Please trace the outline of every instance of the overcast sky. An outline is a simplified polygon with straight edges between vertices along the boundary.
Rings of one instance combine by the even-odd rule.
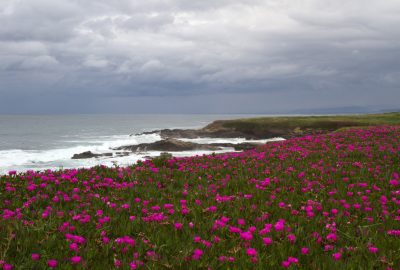
[[[204,0],[84,0],[0,0],[0,113],[218,113],[267,113],[288,111],[293,109],[347,107],[352,106],[382,108],[400,108],[400,0],[394,0]]]

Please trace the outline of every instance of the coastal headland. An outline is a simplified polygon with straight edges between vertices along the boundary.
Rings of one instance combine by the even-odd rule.
[[[217,120],[200,129],[164,129],[151,131],[134,135],[140,135],[159,134],[162,140],[155,142],[121,146],[111,150],[117,150],[116,155],[124,156],[139,152],[151,151],[174,152],[201,150],[215,151],[228,147],[232,148],[236,151],[247,150],[254,148],[262,144],[256,140],[276,138],[282,138],[287,139],[309,135],[324,134],[341,130],[348,128],[373,126],[380,125],[391,125],[400,124],[400,112],[392,112],[394,113],[370,114],[344,115],[308,116],[287,116],[267,117],[249,118],[230,120]],[[200,143],[184,141],[184,139],[195,139],[197,138],[243,138],[251,141],[240,143]],[[105,153],[99,154],[89,151],[75,154],[72,159],[95,158],[114,155],[111,153]]]

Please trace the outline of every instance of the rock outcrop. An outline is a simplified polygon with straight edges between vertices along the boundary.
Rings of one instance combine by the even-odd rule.
[[[94,158],[106,156],[110,157],[114,154],[110,153],[98,154],[96,154],[90,151],[86,151],[78,154],[74,154],[72,158],[73,159],[83,159]]]
[[[153,143],[144,143],[136,145],[123,146],[113,149],[116,150],[129,150],[133,152],[159,151],[166,152],[178,152],[182,151],[203,150],[208,150],[213,151],[221,149],[217,146],[206,144],[200,144],[178,140],[178,139],[169,138],[163,140],[157,141]]]

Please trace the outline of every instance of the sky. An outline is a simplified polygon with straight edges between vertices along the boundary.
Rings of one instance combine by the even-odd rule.
[[[113,0],[0,0],[0,113],[23,114],[56,113],[279,113],[312,109],[347,108],[400,109],[400,0],[394,0],[198,0]]]

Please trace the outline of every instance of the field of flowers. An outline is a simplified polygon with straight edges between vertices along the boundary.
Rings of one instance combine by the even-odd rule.
[[[357,129],[324,135],[309,136],[271,143],[251,151],[197,157],[148,160],[126,168],[96,167],[89,169],[37,172],[29,171],[23,174],[10,173],[0,177],[0,268],[9,269],[224,269],[400,269],[400,126],[381,126],[365,129]]]

